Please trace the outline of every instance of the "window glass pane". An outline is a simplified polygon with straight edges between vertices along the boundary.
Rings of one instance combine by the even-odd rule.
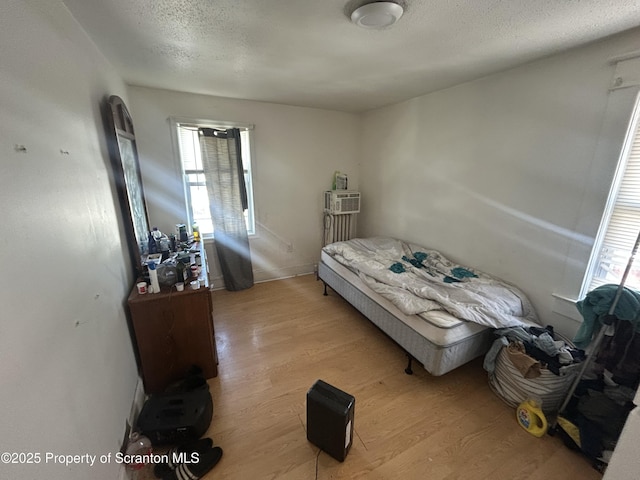
[[[186,170],[194,170],[198,168],[198,161],[200,153],[199,150],[199,145],[193,140],[197,140],[197,136],[193,135],[196,133],[193,129],[178,128],[180,152],[183,168]]]
[[[241,140],[241,148],[244,173],[244,177],[247,194],[248,208],[244,213],[247,224],[247,229],[250,234],[254,234],[255,232],[254,210],[253,195],[251,160],[250,131],[246,130],[241,132],[240,138]]]
[[[190,172],[186,174],[187,180],[187,182],[191,185],[197,185],[205,187],[204,186],[206,185],[204,175],[203,173],[194,173]]]
[[[213,227],[210,215],[209,202],[207,190],[205,186],[191,186],[190,191],[192,210],[193,221],[197,222],[200,228],[200,232],[203,234],[213,234]]]
[[[595,271],[590,290],[605,284],[618,284],[622,277],[626,268],[630,255],[630,249],[617,249],[608,247],[604,247],[600,255],[596,271]],[[626,279],[625,286],[640,290],[640,267],[636,261],[632,267]]]
[[[251,170],[251,153],[249,141],[249,131],[240,131],[241,148],[242,158],[243,167],[246,172]]]

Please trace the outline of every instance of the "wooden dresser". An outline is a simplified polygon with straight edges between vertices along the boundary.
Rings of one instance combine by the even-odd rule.
[[[132,321],[145,391],[147,394],[160,393],[173,382],[182,378],[187,370],[194,365],[200,366],[206,379],[217,376],[217,353],[215,344],[211,292],[207,281],[205,286],[193,291],[187,283],[183,292],[178,292],[175,287],[163,287],[160,293],[139,294],[135,286],[128,299],[128,304]],[[202,258],[203,278],[207,279],[206,258]]]

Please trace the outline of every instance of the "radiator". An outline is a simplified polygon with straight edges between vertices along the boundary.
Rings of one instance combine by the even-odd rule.
[[[324,237],[323,246],[332,243],[351,239],[355,235],[356,221],[356,214],[346,214],[334,215],[325,213],[324,218]]]

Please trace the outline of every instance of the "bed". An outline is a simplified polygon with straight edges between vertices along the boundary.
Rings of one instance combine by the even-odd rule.
[[[442,375],[486,353],[494,339],[493,330],[504,326],[527,325],[537,325],[537,320],[534,311],[524,294],[510,286],[521,301],[523,309],[522,315],[498,316],[500,321],[491,318],[487,321],[477,318],[478,304],[470,310],[440,304],[429,299],[410,300],[408,308],[405,301],[388,295],[388,290],[398,290],[383,283],[386,277],[402,279],[398,283],[404,287],[407,271],[417,271],[419,276],[430,278],[424,257],[436,257],[440,253],[394,239],[386,238],[370,238],[337,242],[323,247],[318,268],[318,277],[324,284],[324,292],[326,296],[328,286],[347,301],[405,350],[409,360],[406,373],[412,373],[412,359],[418,360],[431,375],[437,376]],[[474,281],[478,283],[496,281],[487,275],[456,265],[439,256],[437,265],[440,270],[446,266],[449,271],[462,272],[462,279],[443,275],[449,291],[454,286],[459,290]],[[352,261],[351,247],[364,248],[371,259],[383,250],[383,261],[375,260],[364,266]],[[462,313],[484,323],[468,320]],[[417,263],[415,257],[419,253]]]

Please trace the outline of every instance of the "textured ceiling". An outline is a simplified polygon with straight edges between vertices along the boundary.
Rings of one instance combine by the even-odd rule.
[[[361,29],[352,24],[345,13],[367,1],[361,0],[62,0],[68,9],[129,84],[229,97],[356,112],[387,105],[476,78],[635,27],[640,25],[640,0],[397,0],[406,7],[405,13],[396,25],[380,30]]]

